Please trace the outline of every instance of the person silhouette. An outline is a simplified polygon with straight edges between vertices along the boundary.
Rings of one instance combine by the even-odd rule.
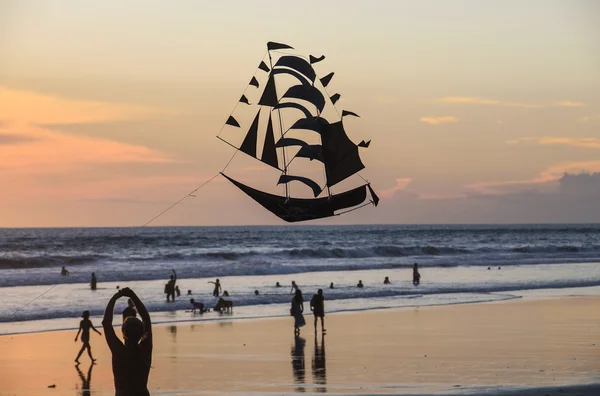
[[[310,302],[310,309],[312,310],[314,317],[314,329],[316,335],[317,329],[317,323],[319,317],[321,320],[321,325],[322,333],[326,332],[324,325],[324,315],[325,317],[324,308],[324,303],[323,290],[319,288],[317,294],[313,295],[313,296]]]
[[[174,274],[170,275],[170,276],[169,280],[165,286],[165,292],[167,295],[167,302],[169,302],[171,297],[171,301],[174,302],[175,300],[175,290],[177,278],[176,270],[172,269],[172,273]]]
[[[303,298],[301,290],[297,288],[295,295],[292,299],[291,306],[291,314],[294,318],[294,328],[296,337],[298,337],[300,333],[300,327],[303,327],[306,323],[303,314]]]
[[[179,297],[181,296],[181,292],[179,288],[179,286],[175,286],[175,288],[176,296]]]
[[[391,281],[390,281],[388,276],[386,276],[383,283],[387,285],[387,284],[391,284]]]
[[[281,286],[279,282],[276,282],[276,283],[275,287],[278,288],[282,287]]]
[[[221,281],[217,278],[215,282],[210,281],[207,283],[211,283],[215,285],[213,292],[213,296],[217,298],[222,290],[222,288],[220,282]]]
[[[364,286],[362,282],[362,280],[359,280],[358,284],[357,285],[358,288],[363,288]]]
[[[75,365],[75,367],[82,382],[81,389],[81,396],[90,396],[91,394],[91,384],[92,370],[95,364],[91,363],[87,373],[87,378],[86,378],[81,370],[80,371],[79,365]]]
[[[128,307],[125,308],[122,313],[123,321],[124,322],[127,317],[136,317],[137,315],[137,310],[136,312],[135,306],[132,299],[128,299]]]
[[[421,276],[418,270],[418,264],[416,263],[414,263],[413,270],[413,285],[418,286],[420,283]]]
[[[67,276],[69,275],[69,271],[64,267],[66,266],[62,266],[61,272],[61,276]]]
[[[334,284],[335,283],[331,282],[329,287],[330,289],[334,289]]]
[[[92,363],[96,361],[92,355],[90,343],[90,329],[94,330],[94,331],[100,335],[102,334],[96,329],[95,329],[92,323],[89,319],[89,311],[87,310],[83,312],[81,317],[83,318],[80,322],[79,329],[75,338],[76,343],[81,332],[81,340],[83,344],[75,360],[76,363],[79,364],[79,359],[83,352],[87,349],[90,358]]]
[[[96,290],[97,288],[97,279],[94,272],[93,274],[92,272],[91,280],[90,284],[91,290]]]
[[[299,289],[298,285],[296,284],[294,280],[292,280],[291,285],[290,295],[291,294],[297,292]]]
[[[123,288],[110,299],[106,307],[102,324],[104,329],[106,340],[112,354],[112,368],[116,395],[125,395],[150,396],[147,386],[152,360],[152,350],[153,346],[152,327],[150,316],[145,306],[136,294],[130,288]],[[112,324],[114,308],[117,299],[128,296],[133,302],[142,320],[135,317],[127,317],[122,326],[123,342],[116,335]]]

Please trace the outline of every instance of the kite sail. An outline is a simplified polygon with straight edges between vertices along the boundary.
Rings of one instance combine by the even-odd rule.
[[[359,117],[356,113],[342,109],[341,115],[335,107],[339,94],[329,95],[326,88],[334,77],[333,71],[320,78],[312,66],[326,58],[311,55],[308,59],[292,53],[293,47],[284,44],[269,42],[267,46],[267,54],[261,62],[239,102],[246,104],[243,108],[236,107],[229,116],[218,138],[256,160],[280,173],[279,177],[273,181],[273,185],[283,185],[285,194],[279,195],[251,187],[223,173],[224,177],[259,204],[278,217],[288,222],[306,221],[338,215],[371,204],[377,206],[379,199],[365,178],[355,187],[348,187],[348,180],[366,167],[359,156],[359,149],[366,149],[371,141],[355,144],[348,135],[343,124],[343,117],[349,115]],[[291,186],[298,186],[298,191],[310,195],[306,197],[292,196]],[[312,173],[302,173],[304,168],[312,168]],[[244,111],[248,122],[238,121],[244,119]],[[334,193],[333,188],[342,190]]]

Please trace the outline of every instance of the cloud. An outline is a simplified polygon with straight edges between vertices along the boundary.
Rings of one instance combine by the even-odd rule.
[[[585,104],[581,102],[563,101],[559,101],[561,102],[557,102],[553,105],[560,107],[585,107]]]
[[[504,101],[492,99],[473,97],[445,97],[437,99],[438,102],[457,104],[464,104],[487,105],[503,107],[521,108],[531,109],[553,107],[583,107],[586,105],[582,102],[562,101],[551,103],[532,103],[520,102]]]
[[[391,197],[398,191],[404,190],[412,180],[412,178],[399,178],[395,179],[395,185],[392,187],[387,189],[381,190],[377,193],[383,198],[389,198]]]
[[[30,142],[37,140],[37,139],[30,136],[25,136],[14,134],[10,134],[0,133],[0,145],[11,145],[23,143]]]
[[[523,142],[534,142],[540,145],[559,145],[582,148],[600,149],[600,139],[592,137],[573,138],[565,137],[552,137],[549,136],[545,137],[526,137],[515,139],[509,140],[505,143],[512,145],[517,145]]]
[[[435,125],[449,123],[453,123],[458,122],[457,118],[453,116],[443,116],[441,117],[424,117],[420,118],[420,121],[428,124]]]
[[[526,188],[530,188],[534,186],[557,181],[563,177],[565,173],[596,172],[600,171],[600,160],[596,161],[585,161],[565,163],[560,163],[552,166],[543,171],[537,176],[529,179],[519,180],[497,181],[483,182],[466,185],[465,188],[472,193],[484,195],[504,195],[509,193],[516,187],[521,189]]]
[[[4,117],[21,122],[33,124],[87,123],[131,119],[139,119],[151,116],[175,114],[173,110],[155,108],[149,107],[80,100],[71,100],[37,93],[30,91],[16,90],[0,86],[0,107]]]

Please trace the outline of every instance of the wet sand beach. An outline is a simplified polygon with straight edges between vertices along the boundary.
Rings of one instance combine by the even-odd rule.
[[[152,394],[284,394],[296,392],[346,394],[427,394],[444,393],[545,395],[550,394],[599,395],[599,385],[573,386],[600,383],[600,297],[562,297],[541,300],[521,299],[503,302],[334,314],[326,316],[327,336],[314,335],[312,315],[306,315],[307,323],[298,340],[293,337],[292,318],[212,322],[200,321],[169,326],[155,326],[153,364],[148,385]],[[76,331],[54,332],[0,336],[0,395],[79,395],[89,370],[89,358],[84,354],[78,373],[73,361],[81,344],[73,342]],[[91,395],[114,395],[110,353],[103,337],[92,333],[91,346],[98,364],[93,367],[90,384]],[[100,319],[92,318],[93,323],[100,328]]]

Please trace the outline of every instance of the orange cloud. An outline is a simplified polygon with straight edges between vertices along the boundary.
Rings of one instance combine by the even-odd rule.
[[[397,191],[404,190],[412,180],[412,178],[399,178],[395,179],[395,185],[392,187],[387,189],[381,190],[377,193],[383,198],[389,198],[393,196]]]
[[[600,161],[583,161],[579,162],[563,163],[554,165],[543,171],[536,177],[529,179],[522,180],[500,181],[486,182],[471,184],[464,187],[474,193],[488,195],[501,195],[507,193],[506,188],[517,186],[528,186],[537,185],[545,183],[553,182],[559,179],[566,173],[592,172],[596,172],[600,171]]]
[[[444,97],[436,100],[440,102],[458,104],[467,104],[488,105],[504,107],[521,108],[529,109],[551,107],[583,107],[586,105],[581,102],[563,101],[555,102],[550,104],[546,103],[532,103],[518,102],[504,101],[491,99],[472,97]]]
[[[515,145],[519,144],[523,142],[535,142],[540,145],[561,145],[574,147],[585,148],[600,149],[600,139],[591,137],[585,138],[554,137],[522,137],[524,138],[513,139],[506,142],[508,144]]]
[[[458,118],[451,116],[444,116],[442,117],[424,117],[420,118],[420,121],[428,124],[435,125],[449,123],[453,123],[458,122]]]

